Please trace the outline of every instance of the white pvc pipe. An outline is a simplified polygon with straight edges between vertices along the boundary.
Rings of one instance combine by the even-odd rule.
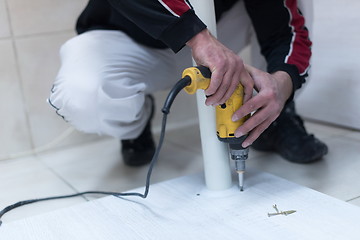
[[[230,188],[232,184],[228,149],[226,144],[219,141],[216,135],[216,126],[215,111],[214,107],[209,107],[204,104],[206,99],[205,95],[203,91],[197,91],[197,103],[200,125],[200,130],[204,163],[205,182],[207,187],[211,190],[224,190]],[[214,5],[213,0],[191,0],[191,3],[197,15],[207,26],[210,32],[216,37],[216,25]]]

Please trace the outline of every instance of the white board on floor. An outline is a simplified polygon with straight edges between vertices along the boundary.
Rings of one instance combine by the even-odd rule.
[[[228,190],[222,191],[210,191],[205,188],[202,175],[188,176],[152,185],[148,199],[132,197],[121,199],[113,197],[107,197],[49,213],[6,224],[6,217],[3,225],[0,229],[0,239],[23,240],[86,240],[151,239],[285,239],[360,239],[360,208],[304,187],[266,173],[252,172],[246,175],[246,188],[244,192],[240,192],[236,186]],[[272,204],[277,204],[279,210],[297,210],[293,214],[286,216],[281,215],[268,218],[268,213],[275,212]],[[144,191],[141,187],[138,191]]]

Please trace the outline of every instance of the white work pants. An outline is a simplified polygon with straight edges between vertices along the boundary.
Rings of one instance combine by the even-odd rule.
[[[176,55],[169,49],[155,49],[138,44],[121,31],[105,30],[93,30],[77,36],[67,41],[60,49],[61,65],[49,98],[50,103],[62,117],[80,131],[102,135],[109,135],[121,139],[130,139],[135,138],[142,132],[150,115],[151,105],[145,95],[160,90],[167,89],[174,85],[181,75],[182,70],[192,65],[190,50],[185,48]],[[243,2],[239,1],[230,11],[226,13],[218,24],[218,39],[233,51],[238,52],[251,42],[256,43],[250,20],[244,8]],[[257,50],[251,57],[257,66],[265,62]]]

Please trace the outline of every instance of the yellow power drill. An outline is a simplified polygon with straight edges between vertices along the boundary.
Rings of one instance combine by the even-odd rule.
[[[223,142],[228,143],[231,159],[235,161],[235,169],[239,177],[239,186],[241,191],[243,191],[244,182],[245,162],[248,157],[249,148],[243,148],[242,144],[246,137],[245,135],[237,139],[234,134],[236,129],[240,126],[247,120],[249,116],[247,116],[235,122],[232,121],[232,115],[243,105],[243,87],[240,83],[232,95],[224,104],[216,106],[216,126],[218,139]],[[195,67],[191,67],[184,70],[182,75],[183,79],[188,77],[191,82],[183,89],[189,94],[194,94],[199,88],[204,90],[209,87],[211,76],[211,71],[206,67],[199,66]]]

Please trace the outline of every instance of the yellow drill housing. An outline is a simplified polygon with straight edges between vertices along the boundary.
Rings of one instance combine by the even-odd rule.
[[[224,104],[216,106],[216,121],[217,135],[220,140],[226,142],[231,142],[235,140],[235,130],[240,126],[246,121],[247,117],[245,117],[235,122],[232,121],[232,116],[243,104],[243,97],[244,93],[243,88],[240,83],[232,95]],[[191,77],[191,84],[183,89],[189,94],[194,94],[199,88],[204,90],[208,88],[210,84],[211,74],[210,70],[208,68],[199,66],[201,67],[191,67],[184,70],[182,76],[183,78],[187,76]]]

